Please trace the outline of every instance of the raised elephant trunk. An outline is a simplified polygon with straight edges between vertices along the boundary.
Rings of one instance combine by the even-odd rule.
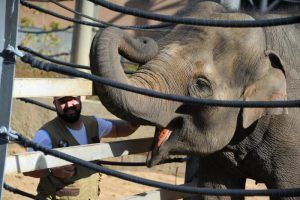
[[[123,68],[120,62],[121,57],[120,57],[119,53],[131,61],[141,63],[145,63],[151,59],[157,54],[158,50],[156,42],[149,38],[142,38],[134,39],[127,33],[117,28],[110,27],[100,32],[98,32],[94,38],[90,54],[90,58],[91,70],[93,74],[113,80],[122,83],[142,88],[151,88],[146,81],[137,78],[135,74],[128,78],[124,72]],[[151,112],[149,117],[149,106],[152,106],[153,109],[158,107],[153,102],[149,104],[149,99],[145,101],[145,96],[136,94],[111,87],[95,83],[94,88],[104,106],[111,112],[121,118],[132,121],[148,124],[152,121]],[[152,113],[156,113],[154,109]]]

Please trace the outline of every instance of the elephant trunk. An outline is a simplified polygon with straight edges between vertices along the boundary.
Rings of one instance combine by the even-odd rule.
[[[91,48],[90,57],[91,70],[93,74],[113,80],[122,83],[146,89],[150,89],[152,87],[136,73],[127,78],[120,61],[121,58],[119,54],[134,62],[145,63],[155,56],[158,52],[158,48],[156,42],[149,38],[142,38],[134,39],[124,31],[117,28],[110,27],[100,32],[98,32],[94,38]],[[157,102],[152,98],[146,98],[145,96],[103,85],[94,82],[94,88],[100,100],[107,109],[118,117],[130,121],[132,121],[144,124],[151,124],[155,115],[155,108],[158,108]],[[152,114],[148,111],[152,109]]]

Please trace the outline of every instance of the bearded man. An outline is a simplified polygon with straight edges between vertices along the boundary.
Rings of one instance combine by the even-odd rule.
[[[36,133],[33,141],[45,147],[51,148],[55,148],[88,144],[95,143],[99,143],[102,137],[124,137],[132,134],[139,126],[122,120],[106,120],[98,117],[81,115],[81,111],[82,105],[80,96],[62,96],[58,97],[54,97],[53,102],[56,108],[57,113],[57,117],[43,125]],[[71,165],[23,173],[26,175],[41,179],[38,186],[36,199],[42,200],[47,199],[98,199],[100,192],[99,184],[100,180],[100,174],[86,168],[72,164],[74,165]]]

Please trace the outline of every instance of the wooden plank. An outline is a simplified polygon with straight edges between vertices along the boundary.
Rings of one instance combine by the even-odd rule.
[[[83,96],[92,95],[92,83],[91,81],[79,78],[15,78],[14,82],[13,93],[13,98],[26,97],[39,97],[60,96],[64,95],[77,96],[75,95]]]
[[[89,161],[97,160],[112,157],[116,157],[133,154],[141,153],[149,151],[152,143],[153,138],[144,138],[140,139],[137,139],[120,141],[116,142],[102,143],[85,145],[68,147],[64,148],[57,148],[57,150],[84,160]],[[45,155],[41,152],[25,152],[27,153],[17,154],[12,156],[8,156],[6,160],[5,171],[6,174],[13,173],[19,173],[41,169],[56,167],[66,165],[71,163],[63,160],[49,155]]]
[[[152,199],[159,200],[172,200],[185,198],[189,197],[196,196],[196,194],[183,193],[175,191],[161,189],[159,190],[155,190],[149,191],[134,195],[134,196],[124,198],[121,200],[154,200]],[[180,186],[191,186],[196,187],[196,185],[194,184],[184,184]]]

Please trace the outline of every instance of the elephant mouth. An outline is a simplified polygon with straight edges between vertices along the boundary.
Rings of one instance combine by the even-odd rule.
[[[175,140],[174,134],[178,132],[177,130],[179,130],[181,126],[182,128],[183,120],[180,118],[178,118],[173,120],[165,127],[156,127],[152,148],[149,152],[148,154],[146,163],[148,167],[151,167],[160,163],[169,156],[169,152],[170,154],[172,140]]]

